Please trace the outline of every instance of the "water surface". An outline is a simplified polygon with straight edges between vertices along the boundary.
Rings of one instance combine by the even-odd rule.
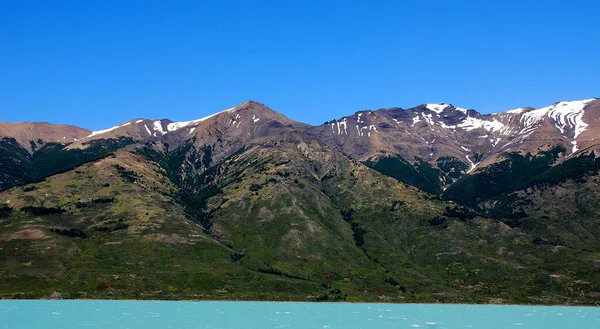
[[[552,329],[591,329],[600,328],[600,308],[594,307],[495,306],[404,304],[296,303],[260,302],[178,302],[156,301],[76,301],[6,300],[0,302],[0,328],[123,328],[140,329],[163,328],[257,329],[280,328],[359,329],[400,328],[445,329],[471,328],[488,329]]]

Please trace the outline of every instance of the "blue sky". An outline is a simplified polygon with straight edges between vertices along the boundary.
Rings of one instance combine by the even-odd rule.
[[[50,1],[2,0],[0,4],[0,121],[44,121],[73,124],[92,129],[101,129],[135,118],[168,118],[177,121],[199,118],[251,99],[262,103],[298,121],[314,124],[353,113],[357,110],[398,106],[407,108],[423,103],[445,102],[487,113],[528,105],[536,107],[548,105],[556,101],[600,97],[600,25],[597,14],[600,7],[595,1],[376,1],[254,1],[92,1]]]

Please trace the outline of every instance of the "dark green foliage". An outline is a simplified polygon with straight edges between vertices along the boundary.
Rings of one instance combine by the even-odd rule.
[[[589,173],[600,171],[600,159],[596,157],[593,151],[588,154],[583,154],[575,158],[569,159],[558,165],[551,168],[539,175],[529,180],[525,185],[530,186],[540,184],[549,184],[551,185],[560,183],[565,181],[568,179],[578,179]]]
[[[361,227],[359,222],[352,218],[356,212],[353,208],[348,210],[341,210],[340,213],[342,217],[346,222],[350,223],[350,227],[352,231],[354,240],[356,245],[360,248],[364,246],[364,235],[368,232],[363,228]]]
[[[285,273],[269,264],[264,264],[268,267],[266,268],[259,268],[258,271],[262,273],[275,275],[293,279],[306,280],[305,278],[287,273]]]
[[[0,140],[0,191],[7,189],[13,186],[19,185],[26,181],[30,175],[31,165],[30,154],[12,138],[4,138]]]
[[[433,218],[429,220],[429,224],[433,226],[437,226],[442,224],[445,223],[446,219],[446,218],[442,216],[438,216],[438,217]]]
[[[357,212],[353,209],[349,209],[351,210],[344,210],[340,211],[341,214],[344,220],[345,221],[349,223],[352,219],[352,216]]]
[[[389,277],[384,280],[384,281],[389,284],[393,286],[399,286],[399,285],[398,281],[393,278]]]
[[[60,208],[61,207],[52,207],[32,206],[26,206],[21,209],[22,211],[35,216],[42,216],[47,215],[60,214],[65,212],[65,210]]]
[[[123,180],[129,183],[134,183],[138,177],[138,176],[135,172],[131,170],[127,170],[127,169],[119,165],[114,165],[115,170],[116,169]]]
[[[94,204],[101,204],[112,203],[116,200],[115,199],[114,197],[101,197],[94,199],[90,202],[81,202],[79,201],[75,203],[76,208],[81,209],[86,208],[90,208],[94,206]]]
[[[9,217],[13,209],[10,206],[6,205],[0,205],[0,218],[4,218]]]
[[[358,222],[354,221],[352,221],[351,223],[350,221],[352,231],[353,233],[353,237],[355,241],[356,246],[360,247],[359,248],[364,246],[364,235],[368,232],[363,228],[362,228]]]
[[[201,151],[202,149],[203,154],[202,159],[202,165],[206,168],[210,167],[210,166],[212,162],[212,157],[213,149],[211,145],[203,145]]]
[[[415,166],[418,172],[421,173],[426,180],[431,183],[432,186],[436,186],[440,184],[440,175],[442,174],[440,170],[432,167],[429,163],[420,158],[416,158],[417,162],[416,162]]]
[[[496,220],[501,221],[513,228],[521,226],[523,223],[522,219],[528,216],[522,208],[526,203],[527,201],[517,197],[517,194],[513,193],[504,196],[499,199],[494,206],[488,211],[487,215],[492,218]]]
[[[250,191],[255,192],[260,190],[261,188],[262,190],[262,185],[258,184],[251,184],[251,186],[249,188]]]
[[[454,157],[448,156],[444,156],[446,157],[441,157],[436,160],[437,167],[449,177],[456,179],[460,178],[462,175],[462,173],[468,170],[468,165]]]
[[[420,172],[411,164],[399,155],[389,157],[383,157],[375,162],[371,160],[366,161],[365,164],[383,174],[394,178],[403,183],[417,187],[424,191],[431,193],[438,194],[442,192],[440,185],[439,178],[434,178],[435,174],[434,175],[435,170],[422,162],[421,168],[425,171],[425,174]],[[420,167],[418,163],[416,167]]]
[[[107,203],[111,203],[115,201],[115,198],[113,197],[101,197],[99,198],[94,199],[91,201],[98,204]]]
[[[95,229],[98,232],[104,232],[108,233],[120,230],[127,229],[130,225],[121,220],[118,221],[113,221],[109,223],[106,225],[100,226],[96,226]]]
[[[212,160],[213,147],[209,145],[202,146],[200,155],[194,145],[195,141],[195,137],[175,149],[165,154],[161,154],[147,147],[137,151],[149,159],[157,162],[165,171],[165,175],[180,188],[174,196],[178,203],[182,205],[188,218],[200,224],[203,228],[204,232],[209,234],[213,224],[210,213],[206,211],[206,200],[222,192],[220,185],[215,182],[215,178],[218,174],[220,169],[220,165],[210,167]],[[227,158],[229,159],[243,152],[244,148],[240,149]]]
[[[233,262],[237,262],[242,259],[245,255],[244,251],[235,251],[231,253],[230,256]]]
[[[66,236],[70,237],[85,238],[88,236],[84,232],[78,229],[71,228],[69,229],[62,229],[55,228],[57,229],[51,229],[51,231],[57,234]]]
[[[558,158],[560,153],[565,151],[564,147],[558,146],[548,151],[542,151],[538,155],[534,156],[529,153],[525,155],[514,152],[505,154],[505,160],[491,165],[482,169],[474,174],[465,176],[460,179],[446,190],[443,195],[447,198],[468,205],[473,205],[481,200],[485,200],[496,197],[502,194],[512,192],[527,186],[533,177],[540,175],[551,168]]]
[[[34,185],[29,186],[23,187],[23,192],[28,192],[33,191],[38,189],[38,187]]]
[[[116,150],[133,143],[133,139],[124,137],[116,139],[106,139],[94,140],[84,144],[87,148],[81,149],[64,150],[67,144],[53,143],[48,143],[44,145],[30,154],[13,139],[9,139],[5,138],[0,141],[0,190],[4,190],[11,187],[41,181],[50,176],[69,171],[86,163],[96,161],[110,155]]]
[[[338,288],[333,288],[330,290],[325,294],[317,297],[315,301],[324,302],[343,301],[347,299],[347,294],[343,294],[341,290]]]
[[[459,205],[455,206],[452,207],[448,206],[447,206],[443,214],[445,216],[460,219],[458,220],[463,220],[472,219],[479,215],[479,214],[468,208],[463,206],[457,206]]]
[[[545,238],[537,237],[533,239],[532,242],[535,245],[546,245],[555,246],[561,244],[557,241],[555,241]]]
[[[404,204],[405,206],[405,202],[401,200],[397,200],[393,202],[391,209],[392,211],[397,210],[403,206]]]
[[[80,209],[87,208],[91,207],[91,204],[86,202],[81,202],[77,201],[75,205],[77,209]]]
[[[32,178],[32,182],[42,180],[46,177],[60,173],[69,171],[88,162],[93,162],[108,156],[113,152],[121,148],[134,143],[133,139],[126,137],[120,137],[116,139],[104,139],[94,140],[84,144],[87,148],[81,149],[64,150],[66,145],[55,143],[49,143],[45,145],[33,154],[32,164],[35,172]]]

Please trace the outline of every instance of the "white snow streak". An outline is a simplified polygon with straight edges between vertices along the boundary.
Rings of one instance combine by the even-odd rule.
[[[435,112],[439,114],[440,113],[450,105],[446,104],[426,104],[425,107],[431,111]]]
[[[94,131],[89,135],[86,137],[91,137],[97,135],[103,134],[111,131],[116,129],[120,127],[121,126],[115,126],[110,128],[102,130]]]
[[[417,123],[421,121],[418,115],[413,118],[413,122],[412,126],[413,126]]]
[[[546,117],[554,120],[555,126],[563,135],[567,129],[567,128],[573,132],[573,139],[571,142],[573,146],[572,153],[575,153],[578,149],[576,140],[579,135],[584,132],[589,125],[582,120],[584,113],[584,107],[595,99],[585,99],[587,100],[573,101],[564,101],[525,113],[521,118],[521,123],[525,125],[525,128],[520,132],[529,136],[539,125]]]
[[[490,132],[499,131],[506,127],[502,122],[501,122],[494,118],[492,121],[484,120],[468,116],[466,119],[455,127],[466,129],[464,130],[469,131],[477,129],[482,128]]]
[[[167,133],[167,132],[164,131],[162,127],[161,121],[157,121],[159,120],[155,121],[154,120],[153,129],[153,130],[159,132],[163,135]]]
[[[167,128],[168,132],[173,132],[190,125],[193,124],[201,122],[225,112],[229,112],[234,110],[237,108],[233,107],[210,115],[202,118],[190,121],[178,122],[174,122],[167,125]],[[239,118],[239,113],[236,117],[236,119]]]

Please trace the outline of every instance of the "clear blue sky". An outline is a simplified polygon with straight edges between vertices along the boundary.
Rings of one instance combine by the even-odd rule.
[[[204,116],[251,99],[263,103],[298,121],[314,124],[353,113],[357,110],[398,106],[407,108],[423,103],[445,102],[487,113],[528,105],[539,107],[558,101],[600,97],[600,5],[594,0],[536,1],[312,1],[308,0],[250,1],[207,0],[189,1],[103,1],[0,0],[0,121],[45,121],[74,124],[91,129],[105,128],[137,117],[188,120]]]

